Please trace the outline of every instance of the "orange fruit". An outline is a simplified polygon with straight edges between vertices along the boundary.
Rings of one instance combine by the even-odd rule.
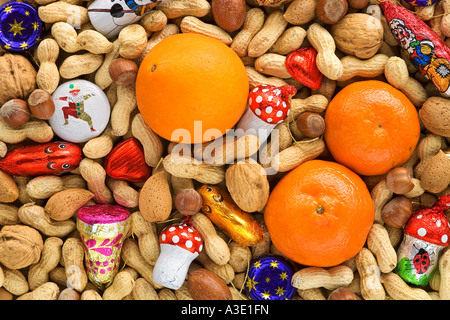
[[[355,173],[346,167],[335,162],[320,160],[310,160],[293,169],[278,182],[271,193],[265,208],[264,219],[274,246],[290,259],[302,265],[324,267],[335,266],[356,255],[364,245],[374,219],[374,208],[370,193],[362,179]]]
[[[328,149],[335,160],[362,175],[379,175],[387,173],[391,168],[402,165],[410,158],[419,139],[420,131],[419,117],[416,109],[407,97],[400,91],[388,84],[380,81],[368,80],[353,83],[343,88],[330,102],[325,113],[325,128],[324,136]]]
[[[218,40],[207,36],[197,34],[181,33],[164,39],[151,49],[140,66],[136,81],[136,95],[138,108],[144,119],[154,132],[169,141],[189,143],[197,143],[206,142],[224,134],[235,125],[245,111],[249,90],[248,76],[241,60],[233,50]],[[201,122],[194,126],[196,120]]]

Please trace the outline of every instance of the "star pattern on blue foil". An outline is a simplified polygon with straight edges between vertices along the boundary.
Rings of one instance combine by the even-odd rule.
[[[269,256],[253,262],[250,267],[248,277],[245,284],[246,293],[253,299],[258,300],[281,300],[290,299],[293,293],[293,288],[290,282],[291,281],[292,273],[289,266],[280,260]]]

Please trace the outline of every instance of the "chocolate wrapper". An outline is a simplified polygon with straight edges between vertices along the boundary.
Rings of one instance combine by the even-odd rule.
[[[400,277],[409,283],[420,286],[425,286],[434,272],[438,263],[438,256],[440,251],[449,245],[450,231],[450,225],[444,212],[450,205],[450,194],[439,198],[431,208],[425,208],[413,213],[403,228],[404,237],[397,253],[398,260],[397,267],[397,271]]]
[[[253,300],[288,300],[294,295],[295,290],[291,283],[293,273],[290,265],[282,257],[274,256],[265,256],[261,258],[251,261],[247,279],[245,286],[245,293]]]
[[[404,0],[405,2],[414,6],[421,7],[425,7],[430,6],[436,3],[439,0]]]
[[[405,234],[403,240],[398,250],[397,256],[398,256],[397,272],[400,277],[406,281],[414,285],[423,286],[427,285],[437,266],[439,252],[445,247],[434,244],[406,235]]]
[[[9,1],[0,6],[0,46],[4,49],[11,52],[23,52],[31,50],[36,46],[40,39],[43,27],[43,24],[39,17],[38,13],[35,7],[29,3],[21,1]]]
[[[258,222],[252,217],[250,213],[241,210],[226,191],[215,186],[204,185],[197,190],[202,197],[203,201],[201,212],[207,216],[214,224],[233,240],[238,243],[247,246],[252,246],[261,242],[264,238],[264,233]]]
[[[130,214],[127,209],[117,205],[108,205],[100,204],[98,205],[87,206],[78,210],[77,217],[77,228],[84,245],[85,251],[85,260],[86,270],[89,278],[92,283],[101,289],[104,289],[110,285],[118,271],[120,260],[120,253],[123,242],[130,228]]]
[[[379,3],[383,10],[391,31],[400,45],[412,62],[419,70],[423,75],[430,79],[442,95],[446,97],[450,97],[450,49],[440,37],[427,24],[416,17],[415,15],[404,8],[393,4],[388,1],[383,1]]]

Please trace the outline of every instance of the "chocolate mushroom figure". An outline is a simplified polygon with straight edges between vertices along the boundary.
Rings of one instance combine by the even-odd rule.
[[[297,91],[295,87],[290,85],[285,85],[280,87],[263,84],[256,87],[249,93],[248,102],[248,107],[236,126],[236,135],[238,138],[249,134],[258,136],[260,145],[266,141],[276,125],[284,121],[289,116],[290,110],[290,101],[292,96],[296,94]]]
[[[398,257],[397,272],[404,280],[414,285],[425,286],[434,272],[437,265],[439,252],[449,245],[450,228],[449,223],[443,211],[450,207],[450,194],[439,198],[437,202],[430,208],[421,209],[413,214],[403,228],[404,237],[397,253]]]
[[[153,270],[153,281],[163,286],[174,290],[179,289],[185,280],[190,265],[193,260],[197,258],[203,247],[203,242],[201,236],[189,222],[187,217],[184,222],[171,225],[163,229],[160,235],[160,245],[161,251]]]

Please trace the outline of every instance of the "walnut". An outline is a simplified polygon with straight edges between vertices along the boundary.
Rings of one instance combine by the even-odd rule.
[[[378,51],[381,45],[383,38],[383,27],[380,21],[368,14],[360,13],[350,13],[345,16],[338,22],[331,27],[331,33],[335,41],[337,49],[348,55],[353,55],[361,59],[368,59],[374,56]]]
[[[23,56],[16,54],[5,53],[3,56],[0,56],[0,106],[9,100],[17,98],[26,100],[27,96],[36,88],[36,71],[32,64]]]
[[[43,241],[42,237],[38,231],[28,226],[22,225],[7,225],[2,228],[0,232],[0,263],[6,267],[12,269],[21,269],[36,263],[39,261],[43,247]]]

